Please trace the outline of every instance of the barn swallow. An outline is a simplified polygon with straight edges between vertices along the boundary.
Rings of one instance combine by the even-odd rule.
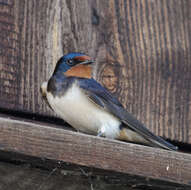
[[[92,78],[91,64],[95,62],[88,56],[82,53],[70,53],[60,58],[50,79],[42,84],[41,89],[43,96],[45,96],[49,105],[55,113],[63,119],[78,131],[103,137],[137,143],[143,144],[155,147],[159,147],[170,150],[177,150],[177,147],[166,141],[160,137],[155,135],[151,132],[139,121],[128,112],[124,108],[117,98],[113,96],[110,92],[99,83]]]

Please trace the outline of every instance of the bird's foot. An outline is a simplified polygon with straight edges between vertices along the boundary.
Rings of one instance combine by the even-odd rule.
[[[98,137],[105,137],[105,132],[103,130],[99,130],[97,134]]]

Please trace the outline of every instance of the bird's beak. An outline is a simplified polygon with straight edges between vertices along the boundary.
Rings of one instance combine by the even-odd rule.
[[[83,56],[77,56],[74,58],[77,64],[82,65],[88,65],[94,63],[95,61],[91,59],[91,57],[85,55]]]
[[[91,64],[95,62],[94,60],[86,60],[82,62],[81,61],[80,65],[87,65]]]

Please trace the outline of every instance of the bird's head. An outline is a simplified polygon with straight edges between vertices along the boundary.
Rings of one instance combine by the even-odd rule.
[[[90,57],[82,53],[70,53],[61,57],[58,61],[54,71],[54,74],[60,73],[65,75],[66,76],[72,76],[84,78],[91,78],[91,75],[92,73],[90,64],[94,62]]]

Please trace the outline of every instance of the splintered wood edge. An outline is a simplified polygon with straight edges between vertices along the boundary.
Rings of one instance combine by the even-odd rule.
[[[8,119],[0,117],[0,150],[21,153],[27,155],[62,161],[89,167],[93,167],[102,169],[109,170],[156,179],[177,183],[191,185],[191,155],[183,153],[138,145],[107,139],[97,137],[49,126],[49,124],[38,124],[22,121],[12,119]]]

